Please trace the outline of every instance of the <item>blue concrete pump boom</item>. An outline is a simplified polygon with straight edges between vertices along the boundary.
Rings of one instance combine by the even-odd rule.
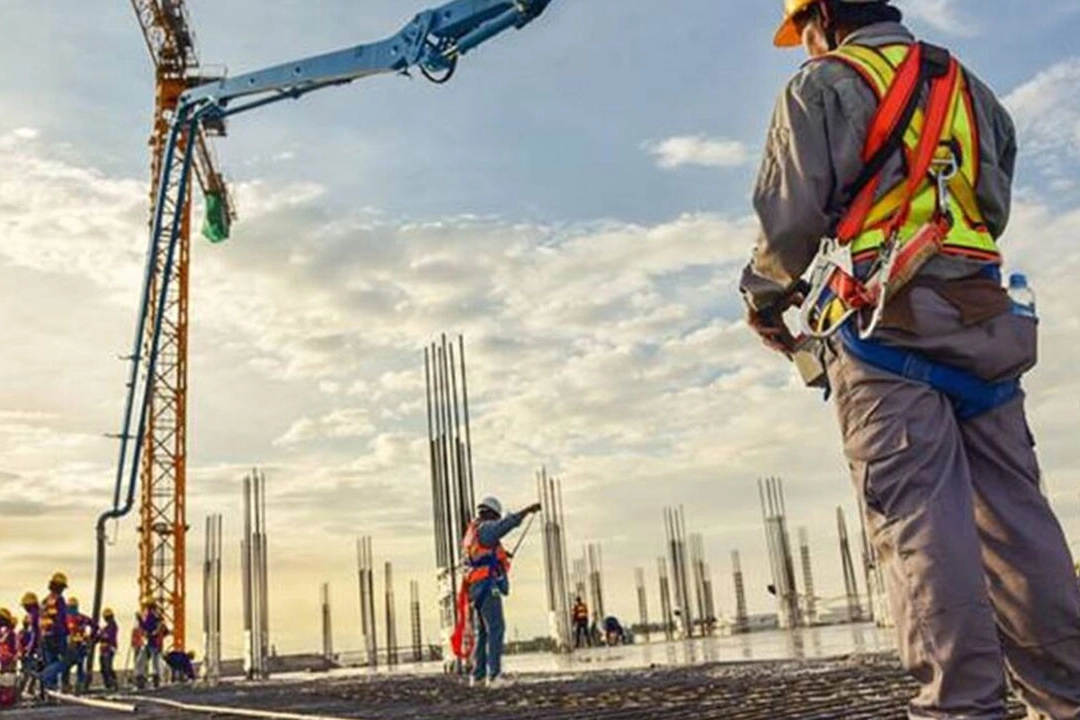
[[[233,115],[286,99],[295,99],[317,90],[380,74],[406,74],[414,67],[434,83],[449,81],[462,55],[511,28],[521,29],[540,16],[553,0],[456,0],[420,13],[394,37],[292,62],[194,87],[183,93],[168,138],[152,220],[142,294],[127,387],[112,508],[99,517],[96,528],[97,552],[93,620],[95,628],[99,624],[104,588],[107,522],[126,516],[133,507],[152,391],[151,381],[158,361],[163,313],[151,313],[152,306],[163,307],[167,299],[186,200],[189,193],[196,133],[202,123],[212,124]],[[143,338],[152,314],[151,340],[144,348]]]

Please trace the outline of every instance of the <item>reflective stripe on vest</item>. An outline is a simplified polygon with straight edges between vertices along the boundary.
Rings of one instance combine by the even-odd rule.
[[[500,568],[504,575],[508,569],[508,558],[505,550],[500,543],[493,547],[487,547],[481,544],[478,530],[480,521],[474,520],[469,524],[463,542],[465,563],[470,568],[465,578],[467,585],[482,581],[490,577],[494,568]]]
[[[941,152],[946,158],[950,150],[957,162],[957,172],[948,183],[949,197],[948,207],[954,221],[941,251],[947,255],[966,257],[986,262],[999,263],[1000,257],[996,242],[987,229],[976,196],[979,168],[979,145],[977,123],[966,78],[960,72],[943,134]],[[898,68],[908,54],[909,45],[894,45],[878,48],[856,45],[845,45],[826,56],[844,63],[858,73],[881,101],[895,80]],[[886,241],[885,227],[902,205],[906,194],[906,178],[902,178],[877,199],[860,232],[853,237],[839,239],[850,242],[852,256],[856,261],[872,258]],[[912,201],[911,213],[900,230],[899,240],[902,244],[933,217],[937,202],[935,185],[928,178],[922,184]],[[923,109],[918,109],[904,135],[904,153],[909,163],[918,144],[925,119]]]

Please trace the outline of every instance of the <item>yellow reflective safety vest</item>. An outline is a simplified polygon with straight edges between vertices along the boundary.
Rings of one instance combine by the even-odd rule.
[[[960,71],[953,93],[937,157],[944,161],[951,154],[957,165],[957,172],[948,182],[948,209],[953,221],[941,251],[943,255],[966,258],[987,263],[1000,263],[1001,259],[995,240],[987,228],[976,196],[980,164],[978,126],[966,77]],[[873,91],[881,103],[897,77],[897,69],[907,56],[910,46],[902,44],[874,47],[853,44],[843,46],[821,58],[839,61],[856,71]],[[885,190],[875,202],[860,231],[853,236],[839,239],[848,243],[855,262],[873,259],[887,239],[885,228],[904,204],[907,192],[907,177],[900,177],[894,186]],[[928,176],[913,197],[909,216],[899,230],[897,241],[902,245],[934,217],[937,206],[937,186]],[[903,142],[906,164],[909,165],[919,143],[925,119],[923,110],[918,108],[904,134]]]

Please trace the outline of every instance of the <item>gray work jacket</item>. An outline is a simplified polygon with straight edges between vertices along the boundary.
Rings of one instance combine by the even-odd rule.
[[[759,310],[776,302],[809,268],[821,242],[844,214],[843,199],[845,189],[854,182],[862,170],[862,152],[870,124],[879,104],[874,92],[856,71],[840,61],[810,61],[794,76],[777,102],[753,196],[754,205],[762,227],[750,264],[744,270],[740,286],[748,305]],[[992,91],[965,69],[971,92],[979,137],[980,159],[976,193],[989,230],[995,238],[1003,234],[1009,215],[1016,150],[1015,128],[1011,119]],[[867,26],[846,37],[845,44],[880,46],[913,42],[914,37],[902,24],[889,22]],[[972,261],[941,256],[932,260],[922,272],[948,279],[971,275],[977,268]],[[882,193],[905,177],[899,153],[884,168]]]

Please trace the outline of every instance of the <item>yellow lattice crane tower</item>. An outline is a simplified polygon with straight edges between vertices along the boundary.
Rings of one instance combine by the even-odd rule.
[[[191,210],[191,194],[189,190],[180,196],[178,254],[172,270],[165,302],[160,304],[158,291],[153,292],[143,346],[152,344],[153,318],[162,314],[159,356],[151,378],[150,403],[140,467],[139,582],[140,598],[153,597],[163,612],[175,649],[185,649],[186,533],[186,480],[188,328]],[[212,79],[201,74],[195,42],[184,0],[131,0],[155,67],[155,110],[149,145],[151,150],[151,209],[156,207],[168,135],[182,92]],[[216,166],[208,134],[224,135],[224,124],[202,126],[194,138],[194,168],[202,192],[220,204],[220,216],[229,221],[231,213],[225,186]],[[155,261],[152,282],[155,289],[161,286],[166,263],[163,250]],[[175,208],[156,208],[156,212],[174,212]]]

